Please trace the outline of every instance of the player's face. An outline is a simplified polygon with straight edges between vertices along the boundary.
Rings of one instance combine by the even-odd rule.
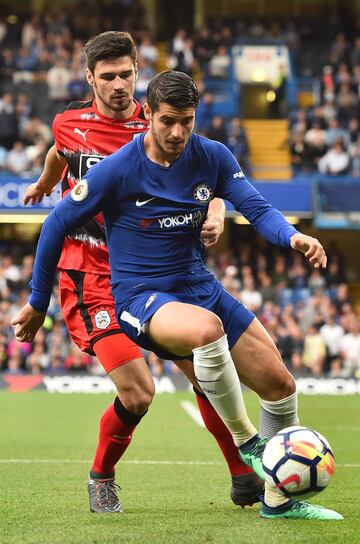
[[[132,115],[133,111],[133,97],[137,73],[136,69],[129,55],[115,59],[98,61],[95,66],[93,74],[88,68],[86,73],[88,82],[93,88],[98,108],[100,112],[104,115],[116,118],[126,118]]]
[[[146,104],[144,109],[147,117],[151,123],[151,134],[155,144],[159,151],[171,160],[175,160],[183,151],[190,137],[194,127],[195,117],[195,107],[189,107],[182,109],[177,109],[166,103],[161,103],[158,110],[152,114],[148,105]]]

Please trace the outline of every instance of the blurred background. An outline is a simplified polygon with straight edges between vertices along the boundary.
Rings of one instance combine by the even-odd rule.
[[[96,358],[83,354],[70,342],[60,311],[58,288],[54,287],[49,313],[33,344],[18,344],[9,322],[28,298],[34,251],[41,224],[58,197],[57,192],[36,207],[23,207],[22,200],[25,189],[41,173],[46,152],[53,143],[51,125],[55,113],[70,101],[92,98],[85,78],[84,42],[103,30],[125,30],[132,33],[139,49],[139,72],[135,97],[143,103],[148,82],[160,70],[172,68],[186,72],[196,80],[203,96],[197,114],[196,131],[225,144],[235,155],[249,179],[272,204],[281,210],[298,229],[320,238],[328,253],[328,268],[324,271],[311,270],[301,255],[266,244],[228,205],[225,233],[216,247],[208,251],[207,264],[230,292],[254,311],[275,341],[287,365],[297,378],[360,379],[360,0],[183,0],[177,4],[163,0],[13,0],[0,2],[0,387],[10,387],[15,377],[37,376],[33,384],[40,385],[43,377],[79,375],[100,376],[104,373]],[[144,353],[155,377],[174,377],[178,373],[171,361],[164,361],[149,353]]]

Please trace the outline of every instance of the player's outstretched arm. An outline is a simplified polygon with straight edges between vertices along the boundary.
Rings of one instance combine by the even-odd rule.
[[[207,216],[202,228],[201,232],[200,237],[202,241],[207,248],[215,245],[218,241],[220,236],[224,231],[225,211],[225,205],[223,199],[215,198],[210,202]]]
[[[28,302],[19,312],[12,321],[11,323],[14,328],[14,333],[17,340],[21,342],[31,342],[42,325],[46,316],[46,312],[42,312],[35,310]]]
[[[29,203],[33,205],[42,201],[44,196],[50,196],[54,188],[60,179],[63,171],[66,165],[66,160],[57,153],[55,146],[52,146],[48,152],[45,159],[44,168],[38,180],[30,185],[25,192],[23,201],[25,205]]]
[[[327,257],[324,249],[319,240],[310,236],[300,233],[295,233],[290,239],[291,247],[295,250],[301,251],[313,266],[315,268],[326,268],[327,264]]]

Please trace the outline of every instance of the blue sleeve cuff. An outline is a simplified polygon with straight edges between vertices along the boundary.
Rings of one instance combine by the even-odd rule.
[[[50,303],[51,293],[44,293],[40,291],[36,290],[33,289],[28,301],[31,306],[37,311],[42,312],[46,312]]]

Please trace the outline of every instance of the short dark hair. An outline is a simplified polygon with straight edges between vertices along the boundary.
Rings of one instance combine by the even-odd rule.
[[[103,60],[110,60],[125,56],[130,56],[135,67],[137,60],[137,51],[131,34],[127,32],[111,31],[106,31],[89,40],[85,45],[85,51],[87,59],[87,65],[90,71],[93,73],[97,62]]]
[[[185,73],[173,70],[167,70],[160,73],[150,80],[147,90],[147,102],[152,111],[158,111],[160,103],[167,103],[176,108],[181,109],[189,107],[197,108],[199,101],[199,92],[195,83],[192,78]]]

